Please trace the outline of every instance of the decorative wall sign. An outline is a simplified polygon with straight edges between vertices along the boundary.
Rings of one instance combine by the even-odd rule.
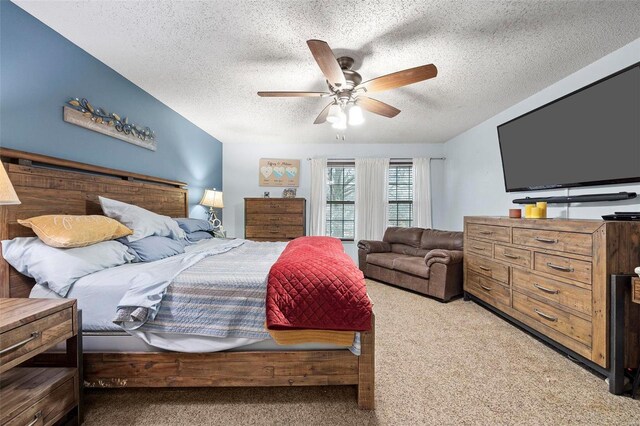
[[[155,151],[157,148],[157,144],[154,133],[151,128],[129,123],[128,117],[122,118],[117,113],[108,113],[103,107],[95,108],[84,98],[82,99],[74,98],[67,101],[68,106],[64,106],[64,121],[134,144],[141,147]]]
[[[259,164],[259,186],[270,187],[299,187],[299,180],[300,160],[266,159],[260,159]]]

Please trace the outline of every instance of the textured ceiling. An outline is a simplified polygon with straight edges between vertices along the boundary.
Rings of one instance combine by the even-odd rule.
[[[257,97],[258,90],[322,90],[326,89],[323,78],[304,41],[314,38],[327,41],[336,54],[351,53],[356,59],[355,69],[367,80],[391,72],[433,62],[440,69],[437,78],[373,96],[402,110],[399,116],[389,119],[366,113],[366,124],[346,130],[348,143],[441,143],[447,140],[640,36],[640,1],[384,1],[380,0],[322,1],[31,1],[15,0],[18,5],[224,143],[249,142],[335,142],[336,133],[329,124],[311,124],[328,100],[315,98],[281,99]]]

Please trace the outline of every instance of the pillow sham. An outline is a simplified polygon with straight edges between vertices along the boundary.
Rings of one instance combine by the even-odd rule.
[[[145,237],[156,235],[169,237],[175,239],[181,239],[185,238],[185,233],[174,220],[167,216],[157,214],[137,206],[99,196],[99,201],[105,215],[120,222],[132,230],[133,234],[126,237],[129,242],[137,241]]]
[[[45,215],[17,221],[22,225],[32,229],[37,236],[46,244],[52,247],[63,248],[69,248],[82,247],[127,236],[132,234],[131,230],[117,221],[108,217],[99,215]]]
[[[210,232],[202,231],[197,231],[195,232],[187,233],[186,236],[186,240],[191,243],[194,243],[205,239],[209,239],[214,237]]]
[[[209,231],[213,230],[213,226],[208,220],[191,218],[173,218],[183,230],[187,233],[191,233],[199,231]]]
[[[126,237],[118,240],[128,247],[129,253],[135,257],[134,262],[149,262],[184,253],[185,251],[185,240],[175,240],[167,237],[157,236],[149,236],[133,242],[126,241]]]
[[[121,265],[132,261],[134,257],[129,253],[126,246],[116,241],[106,241],[84,247],[72,248],[56,248],[48,246],[35,237],[22,237],[2,241],[2,252],[6,261],[22,274],[34,278],[38,284],[44,285],[64,298],[71,287],[79,278],[101,270]]]

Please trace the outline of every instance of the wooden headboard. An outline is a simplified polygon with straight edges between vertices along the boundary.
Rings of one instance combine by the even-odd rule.
[[[71,214],[75,215],[102,214],[98,199],[98,195],[137,205],[157,213],[173,217],[188,217],[188,196],[185,183],[107,168],[9,149],[0,148],[0,157],[21,202],[21,205],[0,206],[0,240],[10,239],[16,237],[34,235],[31,230],[17,223],[17,219],[24,219],[45,214]],[[0,297],[27,297],[35,281],[20,274],[2,259],[0,261]]]

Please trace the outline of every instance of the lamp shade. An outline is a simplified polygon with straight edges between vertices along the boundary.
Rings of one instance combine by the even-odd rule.
[[[206,189],[204,194],[199,204],[207,207],[220,208],[224,208],[223,201],[223,192],[219,191]]]
[[[0,205],[13,205],[21,203],[10,181],[7,173],[3,164],[0,167]]]

